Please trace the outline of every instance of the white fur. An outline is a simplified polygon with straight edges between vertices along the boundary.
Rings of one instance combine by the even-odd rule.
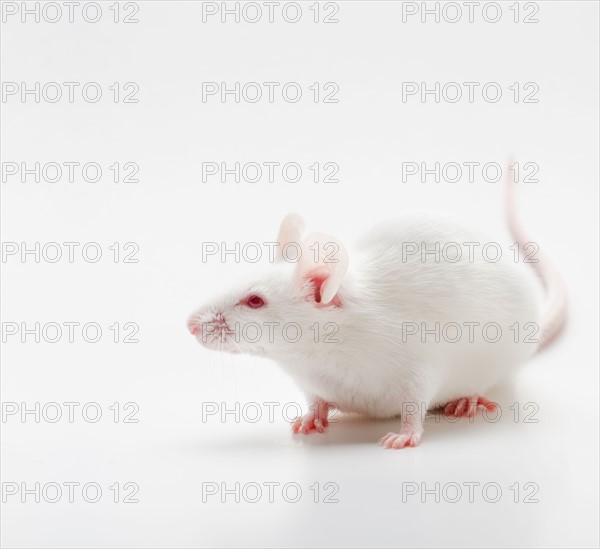
[[[400,415],[406,403],[415,403],[427,409],[461,397],[484,394],[528,359],[536,350],[535,343],[525,343],[522,328],[526,323],[538,323],[540,315],[532,279],[524,274],[503,245],[503,258],[495,264],[482,258],[480,244],[471,263],[464,247],[462,259],[454,264],[443,259],[436,264],[431,254],[423,263],[420,254],[403,257],[402,242],[423,243],[433,250],[435,244],[477,242],[484,244],[490,240],[452,223],[418,218],[383,224],[375,228],[348,252],[348,269],[336,291],[341,306],[317,304],[312,297],[315,286],[305,279],[305,267],[283,261],[271,266],[267,273],[198,311],[190,320],[198,324],[210,323],[219,318],[225,334],[224,339],[198,334],[196,338],[211,348],[264,355],[277,361],[296,381],[311,401],[318,398],[335,403],[340,410],[384,418]],[[461,340],[452,344],[442,338],[437,344],[431,334],[423,344],[420,333],[402,339],[402,327],[415,322],[431,328],[457,322],[463,329]],[[481,326],[495,322],[502,328],[502,338],[496,343],[485,342],[481,334]],[[251,322],[262,326],[259,341],[249,342],[238,333],[238,342],[232,333],[236,328],[247,327],[249,336],[254,337]],[[251,293],[265,298],[266,306],[255,310],[239,303]],[[475,341],[470,342],[465,322],[480,324],[475,330]],[[517,322],[520,326],[519,343],[514,342],[514,332],[509,328]],[[288,342],[296,335],[296,323],[301,329],[301,339],[295,343]],[[268,323],[277,323],[270,335]],[[288,325],[287,342],[282,329]],[[292,230],[279,232],[288,236]],[[296,216],[295,227],[301,226]],[[446,334],[454,338],[455,331]]]

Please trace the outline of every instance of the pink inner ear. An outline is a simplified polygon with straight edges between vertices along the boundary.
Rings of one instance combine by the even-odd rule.
[[[330,273],[327,268],[318,268],[311,271],[304,279],[309,280],[314,284],[313,298],[318,307],[323,307],[330,306],[341,307],[341,302],[339,296],[336,294],[328,304],[324,305],[321,304],[321,289],[323,285],[328,278]]]

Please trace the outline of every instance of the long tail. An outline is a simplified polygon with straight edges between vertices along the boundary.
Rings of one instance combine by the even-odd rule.
[[[564,280],[552,263],[539,251],[530,260],[530,264],[539,276],[545,289],[547,298],[547,304],[542,316],[541,327],[541,333],[538,347],[538,351],[548,346],[558,335],[565,324],[567,313],[567,294]],[[517,217],[515,191],[515,183],[511,179],[510,170],[506,169],[506,205],[505,209],[508,228],[514,240],[518,243],[522,257],[525,253],[525,246],[529,243],[534,242],[523,229]]]

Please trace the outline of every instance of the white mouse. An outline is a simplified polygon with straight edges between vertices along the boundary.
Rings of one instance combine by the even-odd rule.
[[[479,407],[494,408],[496,404],[483,397],[491,388],[514,371],[557,334],[565,320],[566,298],[565,285],[548,261],[537,254],[531,263],[542,279],[547,295],[546,313],[541,312],[535,282],[507,246],[501,246],[502,258],[494,262],[497,246],[489,246],[485,256],[482,248],[491,241],[472,231],[444,220],[409,218],[377,225],[348,252],[336,238],[314,233],[303,239],[304,223],[298,215],[292,213],[283,219],[278,238],[278,261],[270,265],[267,272],[197,310],[188,320],[189,331],[205,346],[215,350],[263,355],[277,361],[295,380],[311,402],[310,411],[293,424],[293,432],[323,431],[328,425],[328,412],[334,407],[343,412],[353,412],[377,418],[399,417],[400,431],[388,434],[379,441],[386,448],[417,446],[422,436],[425,411],[440,408],[447,416],[473,416]],[[528,242],[514,218],[513,184],[509,184],[508,217],[510,231],[521,248]]]

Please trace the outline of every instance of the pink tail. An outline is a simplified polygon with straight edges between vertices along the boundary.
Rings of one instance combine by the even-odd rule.
[[[547,305],[542,317],[540,342],[539,340],[538,351],[549,345],[560,332],[566,322],[567,300],[567,295],[565,282],[555,267],[542,253],[538,252],[530,261],[532,266],[539,276],[545,289],[547,297]],[[506,180],[506,214],[508,227],[513,238],[518,243],[521,255],[525,252],[525,246],[533,241],[521,227],[516,214],[515,183],[511,180],[509,168],[507,169]]]

